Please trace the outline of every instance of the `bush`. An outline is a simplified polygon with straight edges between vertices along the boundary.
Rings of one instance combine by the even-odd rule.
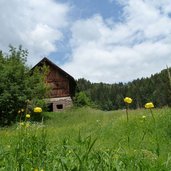
[[[83,92],[80,92],[76,94],[74,99],[74,103],[75,105],[80,107],[85,106],[90,106],[91,105],[91,101],[89,97]]]

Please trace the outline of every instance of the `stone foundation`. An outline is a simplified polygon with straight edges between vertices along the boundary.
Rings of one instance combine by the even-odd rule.
[[[72,106],[73,106],[73,102],[71,98],[72,97],[63,97],[59,98],[49,98],[44,100],[47,102],[50,106],[51,104],[52,111],[54,112],[61,111]]]

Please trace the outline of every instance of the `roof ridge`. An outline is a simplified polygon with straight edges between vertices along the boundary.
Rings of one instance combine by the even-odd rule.
[[[75,81],[75,79],[69,74],[58,66],[53,62],[46,57],[45,57],[37,63],[31,70],[32,70],[36,67],[43,62],[47,62],[54,66],[54,67],[58,69],[62,72],[68,77],[69,77]]]

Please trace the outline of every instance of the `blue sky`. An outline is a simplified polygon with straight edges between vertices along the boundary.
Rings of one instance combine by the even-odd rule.
[[[159,72],[167,66],[171,66],[171,0],[165,0],[162,1],[156,0],[69,0],[10,0],[12,1],[0,0],[1,13],[0,18],[1,23],[0,32],[0,49],[7,52],[9,43],[16,47],[20,44],[29,51],[28,61],[28,65],[33,66],[45,56],[51,60],[74,77],[76,79],[83,77],[93,82],[104,82],[109,83],[122,82],[126,82],[143,77],[148,77],[152,74]]]
[[[74,22],[74,21],[82,19],[86,19],[90,18],[95,15],[99,14],[100,15],[105,19],[110,19],[116,22],[118,22],[122,21],[122,7],[117,1],[103,0],[78,0],[60,0],[56,2],[67,3],[71,8],[69,15],[70,20]],[[69,54],[71,53],[71,49],[68,44],[68,47],[67,45],[67,41],[71,38],[72,34],[69,29],[70,28],[66,28],[66,30],[63,30],[65,36],[64,38],[61,42],[57,42],[57,46],[60,47],[57,53],[51,53],[49,56],[53,59],[51,60],[56,60],[59,66],[60,65],[66,63],[66,60],[69,59]],[[63,58],[60,57],[63,56]]]
[[[73,8],[71,12],[72,17],[76,19],[84,18],[85,19],[90,17],[95,14],[100,14],[105,18],[112,18],[115,20],[121,19],[120,18],[121,13],[122,15],[122,7],[117,1],[101,0],[66,0],[60,0],[60,2],[65,3],[69,3]]]

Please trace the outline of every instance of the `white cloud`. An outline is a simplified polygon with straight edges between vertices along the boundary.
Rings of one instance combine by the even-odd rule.
[[[0,49],[7,52],[9,43],[15,46],[22,44],[24,48],[28,49],[30,54],[28,60],[30,64],[34,64],[39,61],[41,57],[50,55],[48,54],[58,51],[57,42],[69,37],[69,36],[63,34],[63,29],[66,28],[71,30],[72,38],[68,41],[71,48],[70,60],[61,67],[76,78],[84,77],[94,82],[100,82],[100,81],[113,83],[121,81],[125,82],[134,79],[145,76],[149,76],[153,73],[155,73],[166,67],[166,64],[171,66],[171,18],[169,17],[171,14],[171,0],[166,0],[162,1],[156,0],[116,0],[123,8],[123,20],[119,22],[112,21],[112,18],[104,19],[99,13],[87,19],[82,19],[75,21],[69,21],[70,6],[60,3],[56,0],[11,0],[10,2],[6,0],[0,0],[0,19],[1,23],[0,32]],[[112,0],[109,0],[112,6]],[[67,47],[69,47],[65,41]]]
[[[62,40],[63,36],[61,29],[67,26],[68,21],[67,20],[67,15],[70,8],[66,5],[58,3],[53,0],[10,0],[12,1],[0,0],[0,19],[1,23],[0,32],[0,49],[6,51],[9,44],[12,44],[13,46],[17,46],[21,44],[23,45],[23,47],[28,49],[30,54],[29,53],[30,58],[28,60],[31,64],[35,64],[42,56],[47,55],[52,52],[57,51],[56,42]]]
[[[110,26],[100,15],[96,15],[88,19],[81,19],[74,23],[71,29],[72,35],[71,43],[72,51],[70,62],[65,64],[63,67],[72,75],[77,78],[83,77],[94,82],[110,82],[110,83],[122,81],[123,82],[142,77],[149,76],[154,73],[158,72],[166,67],[166,64],[171,65],[171,18],[168,17],[171,12],[171,8],[167,8],[171,6],[171,0],[162,1],[152,0],[130,0],[126,1],[118,0],[123,7],[124,13],[124,19],[121,23],[110,22]]]

